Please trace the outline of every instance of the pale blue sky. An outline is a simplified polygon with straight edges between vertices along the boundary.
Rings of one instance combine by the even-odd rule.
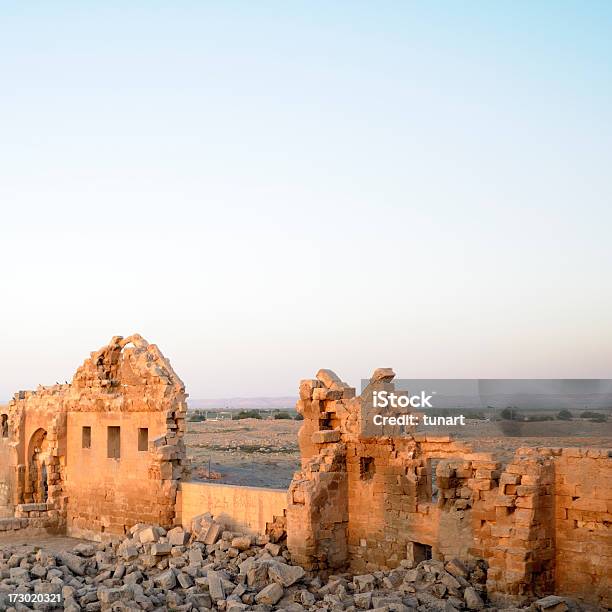
[[[4,290],[0,306],[0,400],[21,389],[68,379],[86,356],[116,334],[141,333],[168,355],[194,397],[293,394],[300,379],[328,366],[355,385],[376,366],[393,366],[400,377],[612,377],[612,186],[612,4],[605,2],[178,2],[3,2],[0,6],[0,273]]]

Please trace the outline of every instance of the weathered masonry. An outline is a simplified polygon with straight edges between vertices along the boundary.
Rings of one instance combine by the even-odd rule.
[[[603,608],[612,608],[612,450],[589,448],[520,448],[510,462],[502,463],[494,454],[477,452],[467,443],[416,433],[373,438],[362,428],[373,391],[394,391],[392,370],[377,369],[361,397],[330,370],[320,370],[315,379],[302,381],[297,409],[305,417],[299,435],[302,463],[286,495],[281,491],[186,482],[188,472],[184,441],[186,398],[185,387],[157,346],[136,335],[126,338],[116,337],[84,362],[70,383],[17,393],[6,409],[0,409],[0,531],[23,529],[53,531],[98,540],[124,535],[136,523],[189,526],[192,516],[210,511],[228,527],[254,532],[285,525],[293,562],[311,570],[331,571],[348,568],[357,573],[396,567],[404,560],[415,562],[430,558],[485,560],[488,597],[495,602],[517,603],[551,593],[567,595]]]
[[[288,543],[294,561],[309,569],[334,569],[349,566],[357,573],[395,567],[405,558],[417,562],[431,556],[440,559],[484,559],[487,564],[487,590],[492,601],[515,602],[550,593],[566,594],[603,607],[612,607],[612,451],[605,449],[556,448],[518,449],[512,462],[503,466],[493,454],[476,452],[468,445],[444,436],[411,435],[370,438],[361,433],[364,409],[373,390],[393,390],[394,373],[388,369],[377,369],[362,397],[329,370],[320,370],[315,379],[301,381],[298,408],[305,420],[299,436],[303,469],[294,476],[289,492],[287,519]]]
[[[156,346],[135,335],[128,338],[116,337],[106,346],[91,355],[77,371],[71,383],[17,393],[0,419],[0,519],[11,528],[45,529],[93,539],[124,534],[128,528],[138,521],[168,525],[173,523],[178,483],[183,474],[185,458],[183,438],[186,397],[184,385]]]

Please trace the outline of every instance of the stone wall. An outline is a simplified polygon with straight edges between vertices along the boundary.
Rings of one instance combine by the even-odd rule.
[[[195,482],[181,482],[177,504],[177,513],[179,517],[179,522],[185,529],[190,530],[192,518],[203,513],[209,513],[214,516],[216,521],[222,522],[228,529],[251,534],[265,534],[268,526],[278,517],[284,517],[287,505],[287,494],[286,490]]]
[[[479,554],[488,560],[489,566],[487,587],[497,601],[509,601],[552,592],[569,595],[580,600],[606,608],[612,606],[610,597],[612,582],[612,452],[606,449],[554,448],[524,448],[517,451],[513,460],[500,474],[498,489],[475,517],[474,532]]]
[[[611,531],[612,451],[605,449],[519,449],[511,462],[503,466],[493,454],[475,452],[470,445],[452,440],[449,436],[431,436],[413,432],[390,431],[388,436],[374,438],[365,434],[361,422],[366,419],[372,390],[392,388],[393,371],[379,368],[361,397],[329,370],[320,370],[315,379],[302,381],[297,409],[305,418],[299,437],[303,465],[290,485],[287,515],[288,544],[294,560],[309,569],[338,569],[348,566],[356,573],[395,568],[404,560],[415,564],[425,558],[483,560],[487,568],[487,588],[491,599],[501,604],[522,602],[557,591],[600,606],[608,606],[611,578]],[[576,563],[576,552],[584,553]]]
[[[8,475],[3,480],[13,483],[11,492],[13,505],[46,503],[59,517],[59,528],[74,536],[97,539],[124,534],[136,522],[148,522],[169,526],[173,524],[178,483],[185,473],[184,422],[187,396],[183,384],[157,347],[136,335],[127,338],[116,337],[106,346],[92,354],[77,371],[71,383],[39,388],[35,391],[19,391],[9,405],[9,447]]]
[[[0,519],[12,516],[13,510],[11,487],[10,450],[8,438],[4,438],[0,436]]]
[[[554,536],[555,526],[553,504],[553,494],[554,464],[551,456],[539,456],[530,449],[519,449],[512,462],[499,472],[496,486],[483,494],[474,519],[474,535],[477,555],[487,560],[489,567],[487,585],[498,602],[522,600],[534,596],[544,595],[555,590],[554,560]]]
[[[10,458],[11,458],[9,433],[8,414],[8,406],[4,405],[0,405],[0,519],[13,516],[13,507],[11,489],[11,473]]]
[[[68,414],[65,493],[67,498],[67,531],[70,535],[92,538],[96,533],[125,534],[127,528],[138,522],[167,525],[172,524],[174,517],[174,500],[176,493],[176,479],[171,472],[162,480],[150,450],[139,450],[138,441],[139,429],[147,429],[151,440],[157,440],[166,433],[166,413],[134,412],[80,412]],[[108,427],[120,427],[120,459],[109,458],[107,446]],[[82,427],[91,427],[91,448],[82,448]]]
[[[363,426],[373,390],[393,389],[393,371],[377,369],[361,397],[330,370],[320,370],[315,379],[302,381],[297,409],[305,417],[299,435],[302,463],[288,491],[185,482],[187,472],[184,442],[186,399],[185,387],[157,347],[137,336],[117,337],[86,360],[69,383],[16,394],[8,407],[8,436],[0,436],[0,532],[20,530],[62,532],[99,541],[126,534],[137,522],[190,527],[192,517],[208,512],[231,529],[259,535],[287,526],[287,542],[294,562],[310,570],[334,571],[349,568],[358,574],[416,564],[429,557],[449,561],[456,558],[471,562],[482,560],[489,599],[501,605],[518,603],[556,591],[603,608],[612,606],[612,449],[520,448],[510,463],[502,464],[493,454],[476,452],[470,445],[445,437],[390,430],[382,438],[365,434]]]
[[[441,557],[467,556],[474,545],[470,512],[477,487],[482,486],[475,475],[497,466],[490,454],[474,453],[469,446],[452,441],[449,436],[415,436],[373,438],[362,435],[361,420],[367,403],[332,372],[322,369],[314,380],[302,381],[297,409],[306,418],[299,437],[302,456],[302,469],[291,483],[288,512],[288,531],[290,548],[300,564],[313,569],[338,568],[348,564],[357,572],[396,567],[407,557],[409,547],[415,557],[431,553]],[[389,370],[377,370],[366,393],[387,387],[394,375]],[[433,465],[437,465],[439,493],[434,497],[432,471]]]
[[[602,449],[566,448],[555,459],[555,475],[554,486],[556,583],[562,594],[583,593],[589,600],[599,602],[602,608],[612,609],[612,473],[610,452]]]

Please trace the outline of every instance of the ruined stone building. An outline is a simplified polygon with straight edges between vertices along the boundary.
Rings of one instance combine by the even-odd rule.
[[[607,449],[555,448],[519,449],[510,463],[502,465],[492,453],[476,452],[467,444],[454,441],[448,436],[431,436],[418,433],[374,438],[364,435],[363,420],[367,418],[372,391],[380,389],[393,390],[393,371],[380,368],[360,397],[331,371],[321,370],[315,379],[302,381],[297,409],[306,419],[299,435],[303,469],[295,475],[289,490],[287,517],[288,544],[295,562],[312,569],[349,568],[358,573],[397,567],[403,559],[419,561],[429,557],[440,559],[483,559],[487,566],[487,591],[495,602],[518,602],[538,594],[564,593],[603,607],[612,607],[612,451]]]
[[[329,370],[320,370],[315,379],[302,381],[297,409],[305,417],[299,436],[302,464],[286,495],[283,491],[186,482],[187,469],[183,439],[186,396],[184,385],[156,346],[135,335],[128,338],[114,337],[109,344],[91,355],[77,371],[71,383],[16,394],[6,411],[0,411],[0,530],[42,529],[98,540],[125,534],[136,522],[189,526],[191,517],[209,511],[235,528],[262,530],[275,514],[286,512],[287,538],[293,561],[310,570],[333,571],[348,568],[357,573],[396,567],[404,560],[416,562],[427,558],[484,560],[489,598],[498,602],[516,602],[550,593],[565,594],[602,607],[612,607],[612,450],[589,448],[520,448],[510,462],[502,463],[494,454],[475,451],[469,444],[438,436],[391,430],[383,437],[371,437],[363,427],[373,390],[394,388],[392,370],[377,370],[361,396]]]
[[[126,528],[138,521],[166,524],[173,523],[178,482],[183,474],[185,453],[183,438],[186,398],[184,385],[157,347],[136,334],[128,338],[114,337],[109,344],[91,355],[76,372],[70,384],[40,387],[35,391],[19,391],[11,401],[5,414],[0,415],[0,518],[15,515],[16,526],[35,529],[40,528],[81,537],[100,538],[100,534],[124,534]]]

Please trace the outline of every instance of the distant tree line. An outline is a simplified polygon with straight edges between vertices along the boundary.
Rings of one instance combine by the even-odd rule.
[[[255,410],[243,410],[232,416],[232,420],[239,420],[252,418],[255,419],[262,419],[262,415],[259,411]],[[297,414],[293,418],[290,413],[286,411],[281,411],[273,413],[273,419],[278,420],[293,420],[291,419],[299,420],[303,419],[302,415]]]
[[[224,411],[196,409],[197,410],[190,410],[187,416],[187,421],[192,422],[202,422],[208,419],[216,420],[219,414],[227,415],[224,417],[232,420],[255,419],[263,419],[272,418],[276,420],[303,420],[303,416],[297,413],[293,414],[287,410],[266,410],[264,411],[255,409],[243,410],[233,413],[230,418],[228,409]]]
[[[501,411],[500,416],[502,420],[522,422],[535,422],[559,420],[564,421],[570,421],[575,418],[571,411],[564,409],[560,410],[556,415],[550,414],[544,414],[526,415],[522,413],[515,407],[507,407]],[[607,415],[604,413],[585,410],[580,414],[579,418],[583,419],[587,419],[592,422],[607,422]]]

